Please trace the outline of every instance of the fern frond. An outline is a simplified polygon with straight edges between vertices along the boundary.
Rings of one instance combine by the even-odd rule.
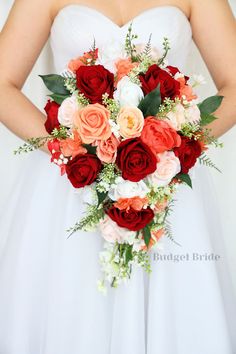
[[[214,168],[215,169],[219,172],[221,173],[222,172],[212,161],[204,152],[199,158],[199,160],[200,164],[204,165],[208,167]]]

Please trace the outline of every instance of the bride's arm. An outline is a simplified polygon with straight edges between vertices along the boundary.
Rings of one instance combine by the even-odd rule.
[[[49,35],[52,20],[50,10],[50,0],[42,2],[41,0],[16,0],[8,19],[0,35],[0,68],[1,72],[0,79],[0,121],[9,129],[18,136],[25,140],[31,137],[43,136],[48,135],[44,127],[45,117],[23,94],[21,89]],[[46,147],[42,148],[47,151]]]
[[[227,0],[191,0],[191,17],[190,19],[193,32],[193,38],[201,53],[203,58],[206,63],[216,85],[219,94],[225,97],[221,106],[214,114],[220,118],[209,125],[212,130],[212,134],[217,137],[223,134],[228,130],[235,125],[236,121],[236,24],[235,19],[232,13]]]

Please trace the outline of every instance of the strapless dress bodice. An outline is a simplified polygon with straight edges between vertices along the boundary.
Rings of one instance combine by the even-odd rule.
[[[96,47],[100,47],[108,42],[116,40],[124,43],[128,28],[131,22],[133,23],[133,32],[138,35],[137,43],[146,43],[152,33],[152,45],[162,51],[163,38],[167,37],[170,42],[171,49],[168,56],[169,63],[178,67],[183,71],[192,39],[192,33],[190,24],[186,16],[178,7],[172,6],[159,6],[144,11],[121,27],[116,24],[110,19],[99,11],[87,6],[75,4],[73,5],[68,5],[61,9],[55,18],[51,28],[50,42],[53,54],[55,69],[57,73],[63,70],[70,59],[80,56],[86,51],[90,50],[93,44],[95,38]]]

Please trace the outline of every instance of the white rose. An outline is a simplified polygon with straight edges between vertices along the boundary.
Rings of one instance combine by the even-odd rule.
[[[127,56],[123,44],[113,39],[101,47],[99,49],[98,54],[98,58],[96,62],[96,64],[100,64],[104,66],[106,69],[115,74],[117,69],[116,70],[115,62],[119,59],[126,58]]]
[[[181,130],[181,126],[186,122],[185,111],[185,109],[182,104],[178,103],[172,110],[166,114],[166,120],[173,128],[174,129],[178,131],[179,130]]]
[[[197,123],[199,122],[201,118],[201,114],[199,109],[197,105],[195,104],[189,107],[190,108],[185,109],[185,115],[187,122],[193,123]]]
[[[131,231],[125,228],[121,227],[118,226],[116,222],[114,222],[111,218],[106,215],[104,219],[101,220],[99,225],[100,229],[102,235],[105,240],[112,243],[116,242],[120,243],[124,243],[125,241],[131,244],[133,243],[136,236],[136,232],[135,231]]]
[[[173,151],[166,151],[166,152],[158,154],[158,156],[160,160],[157,164],[157,168],[155,172],[147,177],[148,182],[152,184],[153,185],[160,187],[161,186],[166,186],[171,182],[172,178],[176,176],[181,170],[181,167],[179,159],[175,155]]]
[[[73,96],[67,98],[64,100],[59,108],[58,113],[58,120],[60,124],[70,128],[73,126],[74,117],[75,115],[82,106],[79,105],[77,101],[77,99],[75,95],[71,95]]]
[[[111,188],[108,194],[110,198],[114,201],[116,201],[121,198],[130,198],[138,196],[143,199],[149,191],[149,189],[147,186],[144,182],[145,181],[134,182],[126,180],[125,181],[122,177],[118,177],[115,184],[111,186]]]
[[[131,81],[128,76],[124,76],[118,83],[117,85],[117,89],[114,93],[114,99],[119,103],[121,107],[126,106],[133,106],[138,107],[139,103],[144,96],[142,89],[136,84]]]

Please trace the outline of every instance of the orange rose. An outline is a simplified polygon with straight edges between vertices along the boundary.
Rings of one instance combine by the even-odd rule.
[[[137,197],[127,198],[121,198],[115,203],[114,204],[115,207],[121,210],[125,210],[127,211],[131,208],[137,211],[139,211],[143,209],[143,207],[148,205],[148,200],[145,196],[145,199],[138,196]]]
[[[78,57],[80,58],[70,60],[69,64],[68,65],[68,69],[75,73],[76,73],[76,72],[79,68],[80,66],[85,65],[83,61],[82,62],[81,57]]]
[[[161,237],[164,233],[164,229],[160,229],[156,231],[152,231],[151,233],[151,237],[149,242],[148,247],[146,245],[142,247],[142,250],[150,250],[156,243]]]
[[[181,143],[181,139],[177,132],[165,121],[157,119],[156,117],[150,116],[145,119],[144,127],[141,136],[141,140],[145,143],[151,148],[154,153],[159,153],[173,149],[175,147],[179,147]]]
[[[77,112],[74,119],[74,123],[77,128],[83,143],[90,144],[98,140],[107,140],[112,134],[109,122],[108,121],[110,116],[110,112],[105,107],[98,103],[90,104],[83,108]]]
[[[127,59],[120,59],[115,63],[117,70],[117,74],[115,82],[117,85],[117,82],[121,80],[124,76],[128,75],[128,74],[134,67],[138,66],[138,63],[132,63],[131,59],[129,58]]]
[[[180,83],[180,97],[185,96],[187,101],[192,101],[192,100],[197,98],[197,95],[194,94],[191,86],[187,85],[186,86],[186,81],[184,77],[181,77],[176,80]]]
[[[67,138],[63,140],[60,141],[60,145],[61,151],[63,154],[63,155],[67,157],[72,156],[72,158],[80,154],[84,154],[87,153],[87,149],[82,146],[82,142],[77,131],[75,129],[73,132],[74,137],[72,138]]]
[[[101,140],[96,142],[95,145],[97,145],[97,150],[96,150],[98,158],[103,162],[108,163],[114,163],[116,159],[117,151],[117,147],[119,146],[120,142],[115,136],[113,133],[107,140]]]
[[[117,123],[120,128],[120,135],[125,138],[134,138],[140,136],[144,125],[144,118],[142,112],[139,108],[135,107],[122,107],[118,115],[117,119]]]
[[[79,68],[81,66],[86,65],[90,65],[92,60],[93,60],[97,59],[98,53],[98,49],[94,49],[96,50],[94,51],[85,52],[83,56],[81,56],[75,59],[70,60],[69,64],[68,65],[68,69],[75,73]]]

